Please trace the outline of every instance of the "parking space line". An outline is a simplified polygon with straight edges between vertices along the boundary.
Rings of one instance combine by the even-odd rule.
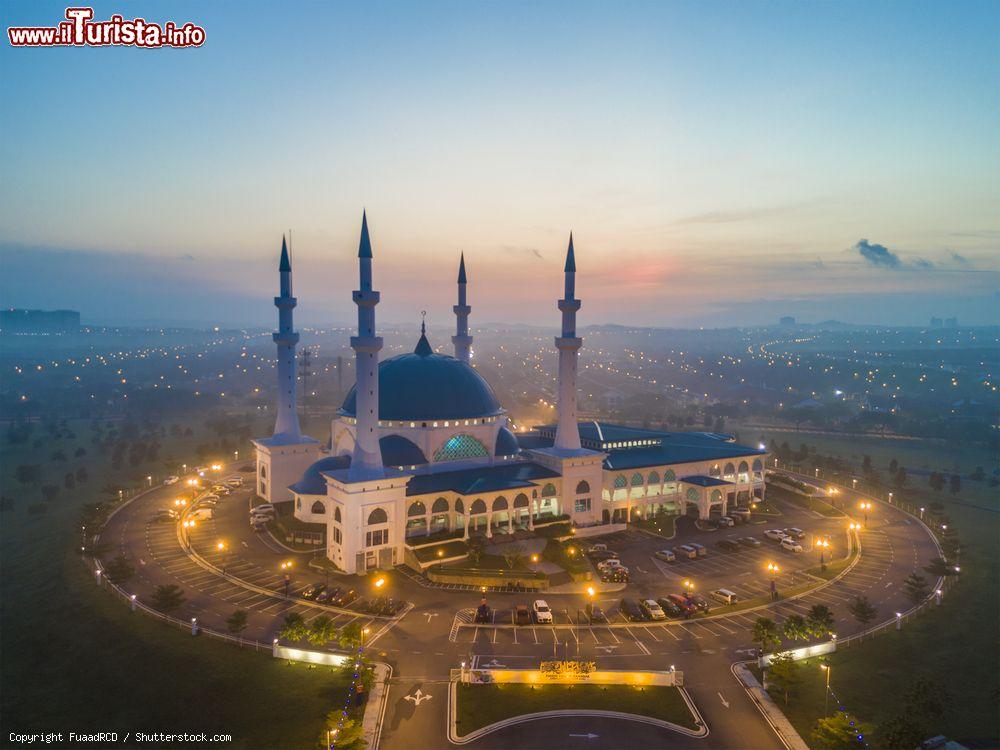
[[[664,632],[669,635],[676,640],[680,640],[680,637],[673,632],[673,627],[669,626],[662,626],[661,628],[662,632]]]
[[[656,641],[659,642],[660,640],[656,635],[652,633],[648,627],[644,626],[643,625],[643,629]]]
[[[678,626],[685,630],[687,633],[695,638],[700,639],[703,637],[691,630],[682,623],[678,623]]]
[[[539,644],[540,642],[538,638],[537,632],[536,628],[532,627],[531,630],[533,636],[535,641],[535,644]]]

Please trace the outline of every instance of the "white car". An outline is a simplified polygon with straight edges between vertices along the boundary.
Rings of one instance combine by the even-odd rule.
[[[764,536],[769,539],[775,541],[779,542],[787,536],[783,530],[773,529],[769,529],[764,532]]]
[[[676,562],[676,555],[672,550],[668,549],[663,549],[665,550],[660,550],[654,553],[654,556],[659,559],[668,562]]]
[[[610,559],[599,562],[596,568],[600,571],[604,571],[618,569],[624,567],[619,559],[615,558]]]
[[[532,607],[534,616],[536,622],[542,624],[549,624],[553,622],[553,615],[546,601],[544,600],[535,600]]]
[[[243,477],[232,477],[225,480],[225,484],[231,487],[241,487],[243,484]]]
[[[665,620],[666,616],[661,606],[654,599],[647,599],[640,602],[640,606],[650,619],[655,620]]]
[[[795,553],[799,553],[803,552],[803,547],[796,541],[792,538],[786,536],[780,543],[781,550]]]
[[[253,508],[250,512],[253,513],[269,513],[273,514],[275,511],[273,504],[267,503],[263,503]]]
[[[171,475],[166,478],[163,483],[165,485],[171,485],[175,484],[179,481],[179,477]]]

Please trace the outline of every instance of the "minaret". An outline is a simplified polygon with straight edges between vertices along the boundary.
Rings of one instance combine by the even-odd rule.
[[[562,335],[554,340],[559,353],[558,380],[559,389],[558,400],[558,422],[554,448],[568,450],[580,450],[581,446],[577,418],[577,369],[578,351],[582,344],[582,339],[576,336],[576,312],[581,308],[581,302],[575,298],[575,260],[572,236],[571,232],[564,271],[565,279],[564,298],[558,301],[558,308],[562,313]]]
[[[364,212],[358,253],[360,272],[360,289],[353,292],[353,300],[358,309],[358,335],[351,337],[350,343],[355,352],[356,362],[356,407],[355,444],[349,472],[349,481],[360,481],[384,476],[379,440],[378,423],[379,394],[378,387],[378,355],[383,343],[381,338],[375,335],[375,307],[381,298],[379,292],[372,290],[372,251],[366,216]]]
[[[277,414],[274,434],[283,438],[299,440],[301,435],[297,411],[296,384],[296,346],[299,340],[299,334],[293,330],[293,310],[297,303],[296,298],[292,296],[292,273],[285,239],[283,236],[279,268],[280,284],[280,296],[274,298],[274,303],[279,311],[279,330],[273,333],[273,339],[277,346],[278,393]]]
[[[455,358],[469,364],[471,357],[471,347],[473,339],[468,332],[468,317],[472,309],[467,303],[466,293],[467,281],[463,252],[461,257],[457,283],[458,287],[458,303],[453,308],[456,318],[456,335],[451,338],[455,348]]]

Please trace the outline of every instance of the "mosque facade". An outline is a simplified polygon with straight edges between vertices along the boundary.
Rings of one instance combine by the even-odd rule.
[[[356,382],[332,421],[329,445],[301,433],[297,414],[295,349],[299,338],[293,327],[292,269],[284,241],[279,266],[278,329],[273,335],[278,357],[277,417],[273,436],[255,440],[257,494],[272,503],[290,502],[299,521],[325,526],[326,556],[343,571],[358,574],[403,563],[407,547],[428,538],[484,536],[492,538],[563,520],[578,528],[624,523],[661,514],[696,512],[702,519],[763,498],[765,450],[736,444],[730,436],[711,433],[659,431],[577,419],[577,363],[582,340],[577,334],[576,261],[571,234],[565,263],[563,297],[557,303],[563,325],[554,343],[559,355],[557,423],[516,434],[494,390],[471,364],[472,336],[469,331],[468,283],[464,255],[459,263],[453,357],[434,352],[423,329],[413,352],[381,360],[374,314],[381,295],[373,289],[373,255],[367,219],[363,216],[358,256],[360,288],[352,293],[358,316],[357,335],[350,337],[356,364]]]

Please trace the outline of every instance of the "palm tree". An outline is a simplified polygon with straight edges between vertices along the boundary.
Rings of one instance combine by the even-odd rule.
[[[809,631],[812,636],[818,638],[825,638],[833,632],[835,624],[835,620],[832,611],[825,605],[817,604],[810,608],[806,616],[806,623]]]
[[[849,606],[849,610],[858,622],[865,625],[872,621],[877,616],[877,609],[871,605],[866,596],[857,596]]]
[[[295,611],[285,616],[283,625],[279,633],[279,637],[286,640],[295,642],[303,640],[306,636],[307,630],[303,617]]]
[[[801,615],[794,614],[789,616],[785,619],[782,627],[782,631],[785,638],[791,640],[808,640],[809,636],[809,629],[805,620]]]
[[[246,629],[248,622],[248,614],[246,610],[238,609],[226,620],[227,630],[239,639],[239,645],[242,646],[241,633]]]
[[[313,644],[319,646],[323,646],[329,642],[336,639],[338,635],[338,629],[334,626],[331,618],[325,615],[321,615],[313,620],[310,626],[307,636],[308,641]]]
[[[755,643],[759,643],[762,650],[766,651],[771,647],[775,647],[779,645],[781,641],[777,624],[772,619],[764,617],[759,617],[754,624],[752,639]]]

